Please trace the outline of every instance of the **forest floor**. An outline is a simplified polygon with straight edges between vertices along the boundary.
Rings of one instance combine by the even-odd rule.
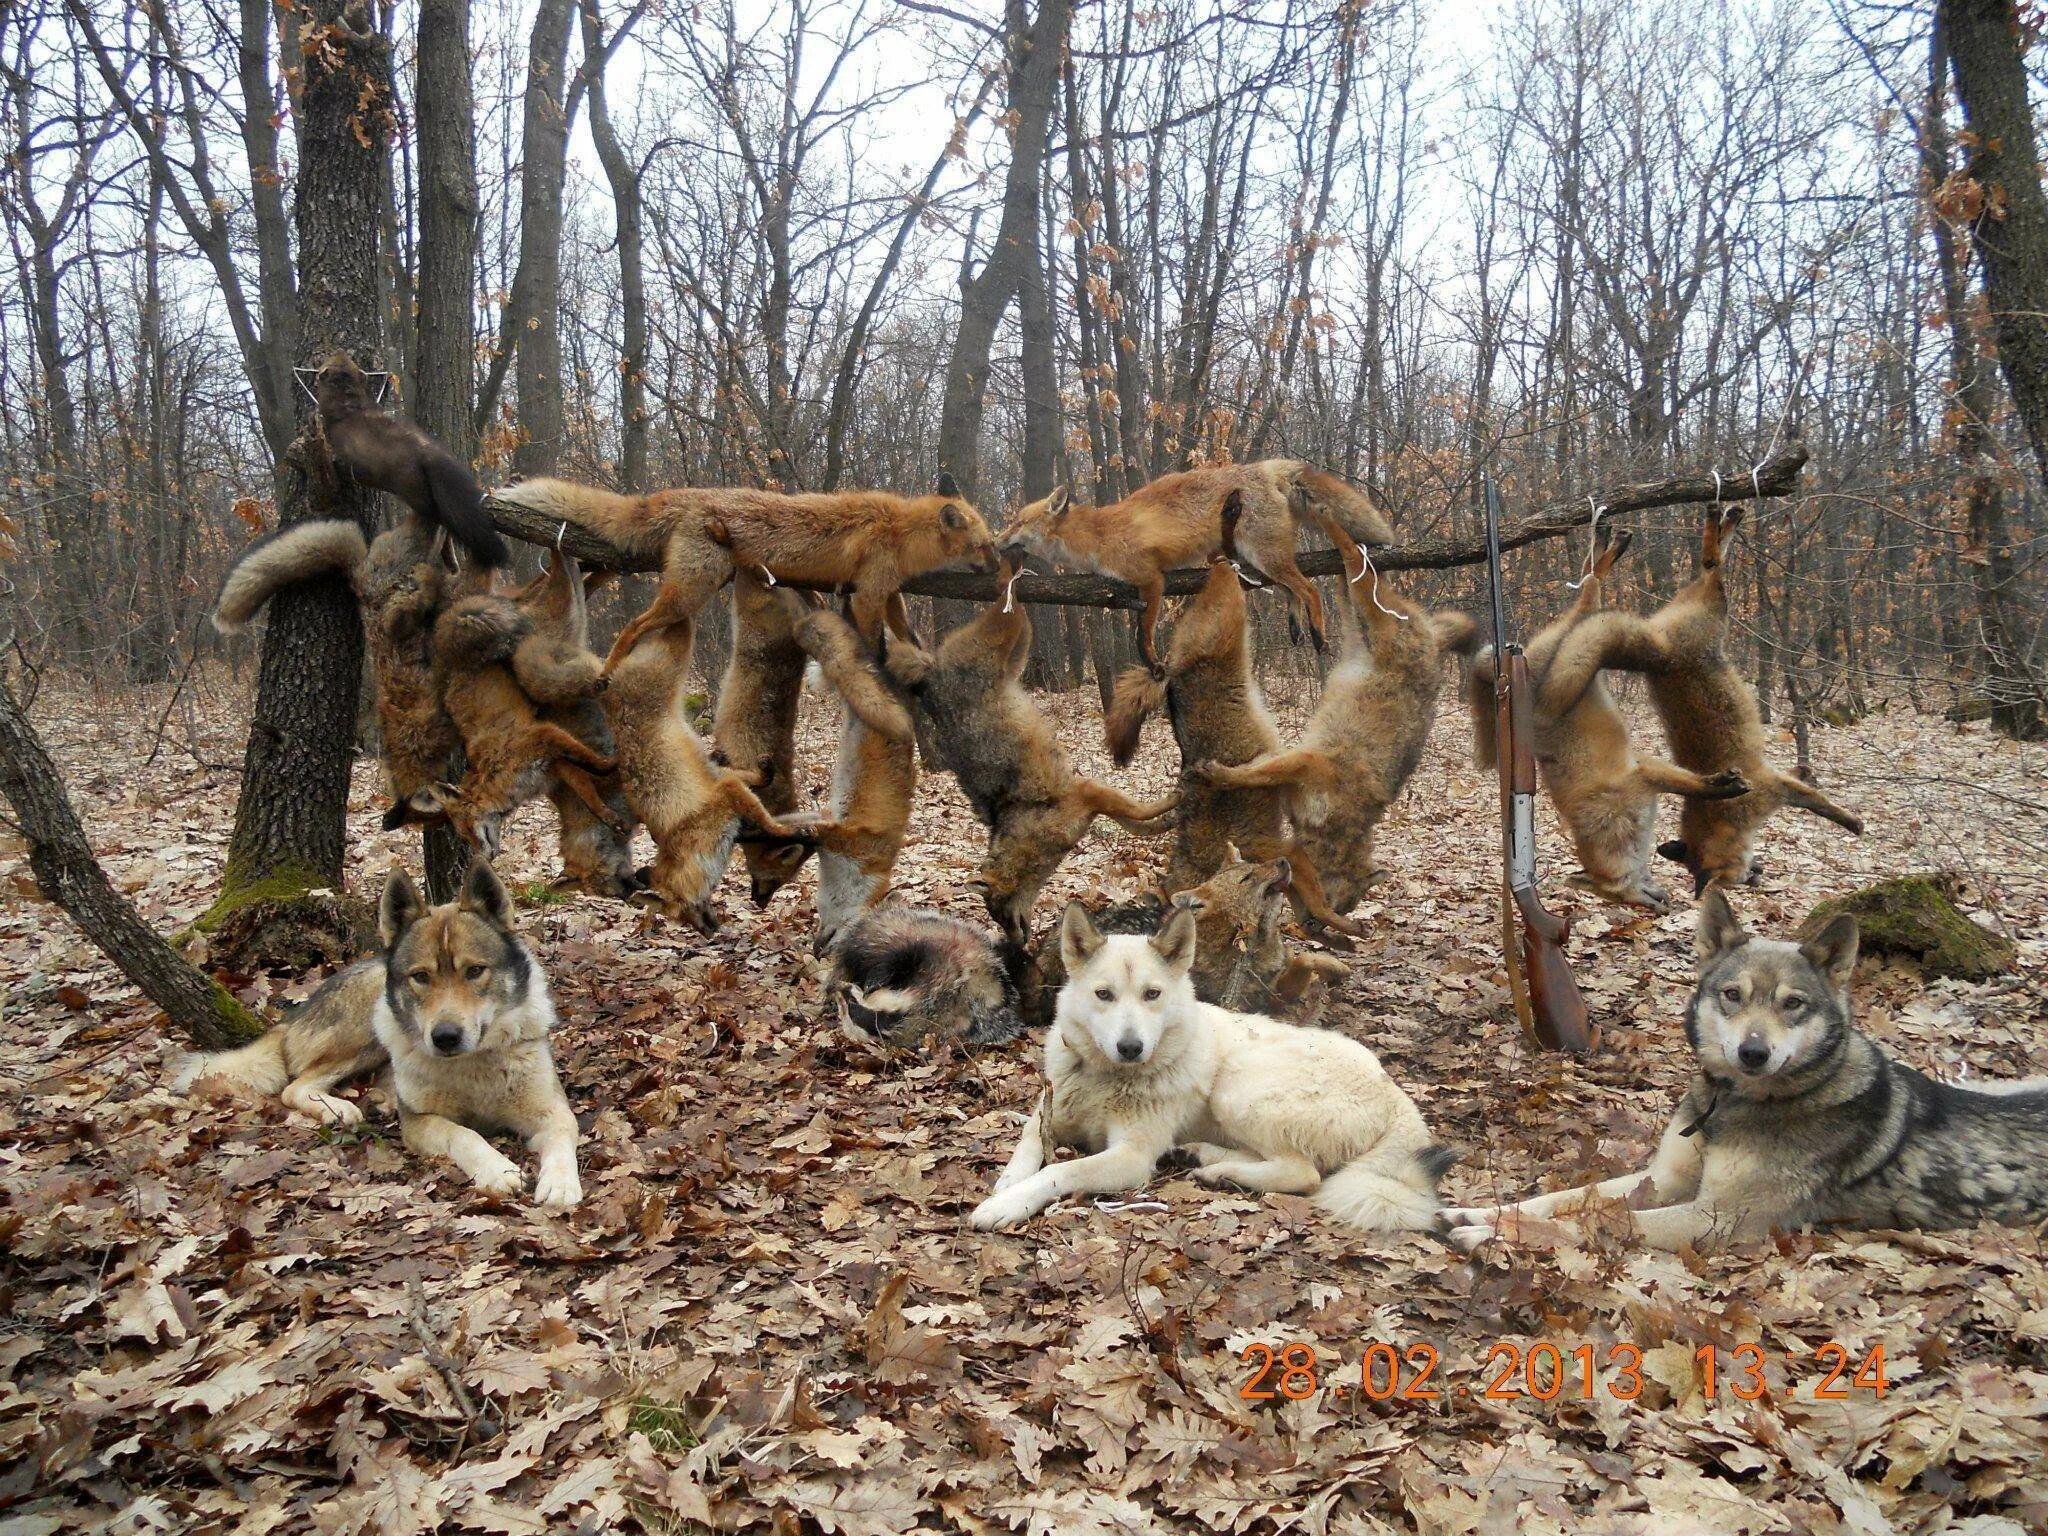
[[[517,1532],[566,1529],[1091,1532],[2015,1532],[2048,1527],[2048,1263],[2042,1231],[1788,1236],[1704,1258],[1639,1253],[1593,1231],[1553,1250],[1491,1248],[1470,1262],[1431,1237],[1353,1235],[1291,1198],[1238,1198],[1163,1175],[1140,1202],[1069,1202],[1007,1236],[967,1229],[1038,1090],[1033,1042],[980,1056],[879,1055],[823,1022],[809,944],[811,874],[758,913],[729,876],[724,930],[712,940],[615,902],[529,895],[521,919],[554,980],[565,1082],[583,1125],[584,1205],[564,1218],[475,1194],[458,1174],[406,1155],[377,1090],[364,1128],[326,1133],[249,1103],[181,1101],[162,1086],[172,1051],[135,995],[34,889],[18,836],[0,834],[0,1531]],[[1370,1043],[1461,1157],[1445,1188],[1459,1202],[1582,1181],[1644,1160],[1689,1069],[1678,1019],[1694,973],[1690,905],[1660,920],[1599,908],[1561,884],[1570,858],[1546,833],[1552,904],[1579,915],[1571,948],[1606,1046],[1586,1062],[1532,1056],[1517,1037],[1498,965],[1493,781],[1466,766],[1467,727],[1447,701],[1425,763],[1385,828],[1369,938],[1320,1020]],[[1738,901],[1752,927],[1782,932],[1820,899],[1901,870],[1963,869],[1972,910],[2019,941],[2020,973],[1984,986],[1925,981],[1908,966],[1866,963],[1857,985],[1860,1023],[1910,1063],[1946,1077],[2048,1074],[2048,753],[1895,711],[1813,738],[1819,780],[1869,821],[1864,839],[1788,814],[1768,829],[1764,886]],[[164,689],[100,693],[50,682],[33,710],[109,871],[166,933],[208,904],[231,819],[247,700],[223,675],[166,714]],[[980,917],[967,885],[984,840],[949,778],[927,778],[898,884],[904,896]],[[1155,853],[1105,824],[1056,878],[1036,914],[1044,927],[1073,893],[1129,894]],[[378,773],[359,765],[352,794],[353,878],[365,893],[417,845],[377,831]],[[1247,1401],[1248,1346],[1313,1345],[1317,1386],[1300,1400]],[[504,870],[518,882],[548,878],[553,831],[543,806],[515,823]],[[1092,693],[1049,702],[1081,764],[1106,775]],[[1723,1353],[1716,1394],[1703,1397],[1698,1347],[1761,1345],[1767,1390],[1742,1402],[1743,1367]],[[1401,1351],[1400,1396],[1375,1402],[1359,1385],[1373,1343]],[[822,707],[806,706],[804,781],[822,791],[831,751]],[[1162,789],[1173,748],[1156,720],[1128,787]],[[1611,1352],[1640,1350],[1641,1394],[1617,1398]],[[1830,1343],[1847,1352],[1840,1399],[1821,1398]],[[1881,1345],[1888,1390],[1848,1378]],[[1600,1373],[1586,1397],[1573,1351],[1585,1344]]]

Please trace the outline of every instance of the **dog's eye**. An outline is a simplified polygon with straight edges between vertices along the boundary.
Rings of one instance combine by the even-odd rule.
[[[1146,987],[1142,993],[1144,1001],[1156,1001],[1161,995],[1161,989],[1154,987]]]
[[[1782,1001],[1783,1010],[1789,1014],[1795,1014],[1804,1010],[1807,1006],[1807,999],[1800,995],[1795,994],[1786,997]]]
[[[480,980],[487,974],[488,967],[481,964],[472,964],[465,969],[465,978],[473,983]]]
[[[432,981],[432,971],[425,969],[417,969],[409,973],[409,979],[413,985],[424,987]]]
[[[1097,999],[1105,1002],[1114,1001],[1114,993],[1112,989],[1105,987],[1094,988],[1094,994]]]
[[[1720,992],[1721,999],[1726,1003],[1732,1005],[1739,1005],[1742,1000],[1742,991],[1739,985],[1732,984],[1723,987]]]

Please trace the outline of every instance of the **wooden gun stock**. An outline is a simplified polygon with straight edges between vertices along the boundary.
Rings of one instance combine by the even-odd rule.
[[[1584,1002],[1562,947],[1570,926],[1543,908],[1534,885],[1533,804],[1536,787],[1533,716],[1526,660],[1519,648],[1511,647],[1497,661],[1497,715],[1503,832],[1503,940],[1518,1017],[1526,1034],[1543,1048],[1581,1054],[1595,1045]]]

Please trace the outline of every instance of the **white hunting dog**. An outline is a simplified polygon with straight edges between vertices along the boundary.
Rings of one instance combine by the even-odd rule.
[[[1334,1031],[1304,1028],[1200,1002],[1190,981],[1196,946],[1195,914],[1183,907],[1154,936],[1103,935],[1078,902],[1066,910],[1059,939],[1067,974],[1045,1049],[1049,1089],[1025,1125],[1016,1151],[990,1196],[971,1213],[977,1229],[1011,1228],[1069,1193],[1126,1191],[1143,1187],[1161,1156],[1177,1147],[1198,1161],[1195,1179],[1265,1192],[1306,1194],[1339,1221],[1370,1230],[1425,1230],[1438,1207],[1437,1182],[1451,1155],[1434,1143],[1418,1109],[1366,1047]],[[1076,1147],[1089,1155],[1047,1165],[1048,1148]]]

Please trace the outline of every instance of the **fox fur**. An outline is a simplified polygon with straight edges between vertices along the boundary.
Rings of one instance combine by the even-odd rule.
[[[1204,562],[1221,548],[1220,508],[1233,491],[1242,499],[1237,539],[1247,558],[1286,589],[1291,627],[1298,639],[1303,617],[1318,649],[1326,642],[1321,596],[1296,564],[1296,504],[1305,503],[1320,516],[1340,523],[1363,545],[1384,545],[1394,540],[1388,522],[1367,496],[1337,477],[1290,459],[1180,471],[1158,478],[1118,503],[1087,508],[1074,503],[1066,486],[1020,509],[1003,539],[1004,548],[1029,550],[1047,559],[1066,559],[1137,585],[1144,603],[1138,637],[1144,662],[1156,676],[1162,671],[1155,640],[1167,571]]]
[[[1051,725],[1019,682],[1030,652],[1031,625],[1020,604],[992,605],[944,638],[934,653],[902,640],[888,646],[888,673],[908,694],[918,717],[919,741],[931,760],[950,770],[991,836],[981,879],[986,907],[1013,945],[1022,950],[1028,941],[1030,912],[1046,880],[1101,814],[1134,832],[1149,835],[1167,831],[1178,796],[1147,804],[1073,773]]]
[[[1304,1195],[1337,1220],[1367,1230],[1421,1230],[1433,1223],[1438,1182],[1452,1155],[1434,1141],[1414,1101],[1389,1078],[1370,1049],[1337,1031],[1305,1028],[1204,1003],[1195,994],[1191,975],[1197,948],[1196,915],[1182,908],[1152,937],[1100,933],[1080,903],[1073,903],[1060,928],[1067,977],[1044,1048],[1047,1086],[994,1190],[970,1216],[975,1228],[1013,1228],[1065,1195],[1141,1189],[1164,1154],[1175,1150],[1196,1161],[1195,1180],[1256,1191]],[[1049,1163],[1051,1150],[1076,1147],[1084,1157]]]
[[[880,492],[790,494],[744,489],[676,489],[632,497],[552,479],[532,480],[497,493],[500,500],[585,528],[639,558],[661,558],[661,583],[651,605],[624,627],[605,662],[609,676],[648,630],[694,616],[741,563],[763,567],[777,580],[831,588],[851,588],[854,620],[863,637],[872,642],[887,619],[907,632],[898,595],[903,582],[925,572],[969,558],[989,569],[995,560],[989,532],[979,513],[959,497],[950,476],[943,476],[935,495],[911,498]]]
[[[1748,883],[1755,877],[1754,841],[1763,824],[1782,807],[1795,806],[1860,835],[1864,823],[1800,777],[1772,768],[1764,758],[1764,734],[1755,694],[1724,656],[1727,606],[1722,569],[1723,546],[1740,525],[1741,509],[1731,508],[1704,529],[1700,575],[1649,618],[1609,609],[1582,619],[1560,645],[1538,691],[1538,710],[1553,715],[1568,711],[1606,668],[1642,672],[1676,766],[1706,781],[1733,772],[1749,789],[1735,798],[1687,797],[1682,804],[1679,839],[1657,851],[1687,865],[1696,891]]]
[[[790,615],[778,592],[743,565],[736,572],[732,587],[732,650],[713,714],[713,744],[727,764],[754,765],[770,760],[774,771],[757,792],[761,803],[779,817],[796,809],[797,800],[795,731],[807,657],[792,632]],[[745,842],[740,850],[749,878],[751,899],[756,907],[765,907],[781,887],[797,874],[809,850],[804,844]]]
[[[462,738],[443,706],[432,664],[430,639],[436,619],[451,602],[487,589],[490,574],[473,562],[456,571],[445,558],[445,533],[433,522],[412,513],[368,543],[353,519],[321,519],[297,524],[253,544],[227,573],[212,618],[222,633],[239,633],[277,592],[326,574],[347,579],[357,599],[375,688],[375,707],[383,744],[383,761],[395,814],[402,818],[408,801],[443,778]]]
[[[1651,873],[1657,803],[1661,795],[1727,798],[1745,793],[1748,785],[1733,768],[1708,778],[1658,758],[1637,755],[1626,724],[1599,672],[1560,711],[1546,707],[1544,683],[1561,648],[1584,618],[1603,609],[1603,584],[1629,545],[1626,528],[1608,537],[1605,524],[1594,564],[1571,607],[1531,638],[1525,653],[1534,689],[1535,754],[1545,787],[1571,839],[1582,869],[1570,882],[1614,902],[1661,912],[1669,909],[1669,894]],[[1482,650],[1467,669],[1468,700],[1473,720],[1476,764],[1484,770],[1497,767],[1496,670],[1491,647]]]
[[[564,637],[556,625],[536,623],[536,610],[548,603],[548,583],[536,583],[516,599],[493,595],[461,599],[442,614],[434,626],[434,670],[444,704],[460,732],[468,765],[459,786],[439,785],[411,800],[415,809],[445,813],[457,834],[487,857],[495,857],[504,819],[516,808],[546,792],[558,774],[601,819],[611,813],[593,777],[613,770],[613,757],[543,716],[543,708],[572,705],[603,690],[596,657]]]
[[[174,1086],[232,1086],[279,1099],[294,1112],[334,1126],[360,1123],[361,1108],[333,1091],[348,1080],[390,1065],[403,1143],[416,1154],[452,1160],[479,1188],[496,1195],[516,1194],[525,1184],[520,1169],[485,1140],[478,1129],[511,1131],[529,1143],[539,1158],[533,1198],[541,1206],[566,1210],[582,1199],[576,1156],[579,1134],[547,1042],[556,1013],[545,975],[514,927],[511,900],[487,861],[473,862],[456,901],[429,909],[403,870],[393,867],[379,906],[380,953],[331,977],[293,1013],[245,1048],[186,1059]]]
[[[742,770],[716,765],[688,717],[683,701],[695,625],[686,619],[649,631],[614,673],[602,698],[617,747],[619,771],[626,797],[655,842],[656,858],[649,875],[648,893],[658,903],[707,934],[717,931],[718,919],[710,897],[728,864],[743,821],[776,839],[798,836],[763,805],[753,789],[765,777],[761,768]]]
[[[793,824],[809,825],[816,842],[819,865],[814,952],[822,955],[834,949],[852,925],[888,894],[896,860],[905,840],[918,774],[915,733],[910,713],[849,621],[821,606],[808,605],[785,588],[781,599],[791,611],[793,634],[843,701],[828,816],[824,819],[792,818]]]
[[[1163,901],[1154,892],[1134,903],[1110,907],[1090,915],[1104,933],[1151,935],[1160,929],[1174,910],[1184,907],[1196,913],[1198,939],[1193,981],[1198,999],[1237,1011],[1292,1018],[1303,1008],[1315,987],[1339,985],[1346,973],[1343,963],[1330,956],[1313,952],[1293,953],[1283,929],[1290,912],[1292,869],[1288,859],[1251,863],[1227,845],[1222,866],[1210,878]],[[1066,974],[1058,942],[1048,942],[1039,960],[1042,994],[1034,1010],[1048,1020]]]
[[[1116,765],[1126,767],[1135,755],[1144,720],[1165,703],[1182,764],[1177,835],[1159,886],[1169,895],[1201,883],[1226,865],[1226,850],[1243,849],[1260,860],[1289,856],[1294,874],[1289,886],[1295,905],[1329,927],[1356,935],[1356,927],[1330,909],[1312,860],[1294,844],[1287,831],[1288,792],[1281,788],[1230,788],[1211,785],[1192,770],[1202,762],[1240,764],[1279,750],[1281,742],[1252,670],[1245,600],[1236,563],[1242,492],[1227,494],[1221,518],[1222,546],[1213,557],[1205,587],[1181,609],[1174,625],[1164,677],[1143,666],[1129,667],[1118,680],[1106,717],[1106,743]]]
[[[558,817],[558,845],[562,882],[598,895],[622,899],[638,889],[631,846],[636,821],[616,772],[593,775],[580,766],[557,758],[546,793]],[[586,657],[590,645],[585,577],[574,558],[557,551],[546,575],[530,587],[520,600],[541,640],[565,647],[573,656]],[[597,698],[578,688],[571,699],[542,705],[542,719],[565,730],[607,757],[615,756],[610,724]],[[589,663],[581,659],[573,664],[580,670]]]
[[[1379,873],[1373,858],[1373,832],[1418,765],[1437,706],[1444,655],[1469,652],[1477,638],[1472,618],[1457,612],[1431,613],[1392,589],[1334,517],[1318,519],[1342,555],[1360,632],[1326,680],[1323,695],[1298,744],[1233,766],[1213,761],[1196,764],[1195,777],[1217,788],[1287,790],[1294,831],[1293,845],[1319,876],[1329,910],[1347,915]]]
[[[319,424],[335,466],[362,484],[389,494],[406,504],[416,516],[443,527],[486,570],[509,565],[510,551],[484,511],[482,492],[471,469],[414,424],[387,413],[372,400],[366,375],[346,351],[336,350],[322,365],[314,384]]]

